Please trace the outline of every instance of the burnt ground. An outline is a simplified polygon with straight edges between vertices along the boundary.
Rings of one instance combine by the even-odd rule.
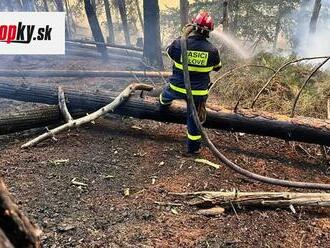
[[[181,192],[207,190],[231,190],[235,187],[241,191],[295,191],[287,188],[262,184],[248,180],[234,173],[221,164],[220,170],[199,163],[182,155],[185,148],[185,126],[114,116],[113,119],[100,119],[96,123],[57,136],[58,141],[46,141],[31,149],[23,150],[18,147],[37,134],[30,132],[0,136],[0,171],[10,191],[14,196],[20,208],[43,229],[42,241],[43,247],[330,247],[330,210],[325,208],[296,208],[296,215],[289,209],[272,209],[242,208],[228,209],[224,214],[214,217],[205,217],[197,214],[196,209],[185,205],[181,206],[164,205],[158,203],[182,203],[182,199],[171,196],[168,192]],[[318,147],[302,144],[310,152],[308,154],[299,149],[295,149],[289,144],[277,139],[209,130],[212,139],[227,156],[244,167],[264,175],[286,179],[330,183],[329,170],[329,163],[323,161],[316,151]],[[23,65],[13,63],[12,67],[19,66],[32,66],[28,63],[35,63],[35,68],[50,68],[49,64],[54,64],[52,68],[83,69],[118,69],[118,63],[110,63],[103,65],[99,62],[70,57],[70,59],[53,59],[42,64],[33,60]],[[28,82],[63,84],[65,80],[73,87],[112,87],[116,81],[105,79],[71,79],[18,79]],[[8,111],[34,106],[3,100],[2,111]],[[216,162],[208,150],[204,148],[200,157]],[[88,186],[78,186],[71,183],[74,178]],[[66,163],[54,164],[53,161],[65,159]],[[136,66],[126,63],[121,69]],[[124,192],[128,187],[130,194],[125,197]],[[124,83],[117,87],[125,87]]]

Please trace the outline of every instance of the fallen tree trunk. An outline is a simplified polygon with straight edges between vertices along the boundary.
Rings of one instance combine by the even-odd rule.
[[[50,106],[44,105],[46,106],[37,107],[30,109],[25,109],[20,111],[4,113],[0,113],[0,135],[12,133],[26,130],[36,128],[43,127],[54,124],[57,124],[63,121],[61,113],[58,106]],[[74,117],[80,117],[84,115],[87,111],[78,110],[74,109],[71,113]]]
[[[14,247],[31,248],[36,247],[40,247],[40,242],[39,238],[41,234],[41,230],[35,225],[29,221],[27,217],[22,214],[19,210],[17,206],[12,199],[10,194],[4,184],[0,178],[0,232],[2,229],[2,236],[0,233],[0,247]]]
[[[136,47],[132,46],[121,45],[117,44],[112,44],[106,43],[106,46],[109,47],[119,48],[128,50],[137,51],[143,52],[143,48]],[[68,39],[67,41],[74,43],[86,44],[97,45],[97,42],[93,41],[86,40],[72,39]]]
[[[43,127],[52,124],[60,122],[63,119],[57,106],[46,106],[44,107],[39,107],[31,109],[15,112],[1,113],[0,116],[0,135],[5,134],[26,130],[39,127]]]
[[[269,136],[287,140],[306,142],[330,146],[330,124],[329,120],[323,120],[301,117],[289,118],[285,116],[275,115],[264,113],[258,113],[245,110],[241,110],[236,113],[228,110],[213,106],[209,107],[207,115],[207,120],[204,125],[205,127],[230,131],[247,133],[265,136]],[[127,116],[143,119],[148,119],[165,122],[182,123],[186,123],[186,111],[183,104],[175,103],[171,107],[169,111],[159,111],[158,103],[157,99],[149,97],[144,99],[136,97],[131,97],[125,104],[117,108],[114,113]],[[0,83],[0,97],[21,101],[36,102],[55,105],[58,104],[58,96],[56,87],[52,86],[38,85],[29,85],[14,83]],[[73,89],[65,88],[69,111],[73,113],[76,109],[83,109],[90,112],[102,107],[113,100],[117,94],[113,92],[107,93],[99,91],[93,92],[83,92]],[[59,114],[57,109],[56,114]]]
[[[150,91],[154,88],[148,85],[142,84],[131,84],[124,90],[110,103],[96,111],[86,116],[77,119],[73,119],[67,108],[64,92],[60,86],[58,92],[59,104],[59,108],[66,122],[66,123],[51,130],[47,130],[47,132],[22,145],[21,148],[28,148],[36,145],[46,139],[54,136],[59,133],[69,129],[76,128],[84,124],[92,122],[98,118],[108,113],[108,112],[112,112],[119,106],[125,102],[135,90],[143,90]]]
[[[170,72],[162,71],[163,72],[151,71],[103,71],[71,70],[48,70],[50,71],[44,70],[22,70],[18,71],[12,70],[0,70],[0,77],[40,77],[76,77],[80,78],[87,77],[133,77],[135,76],[140,77],[159,78],[164,77],[168,77],[171,75]]]
[[[105,61],[112,60],[116,60],[125,61],[129,60],[129,62],[137,63],[140,64],[144,64],[141,62],[143,62],[141,58],[135,57],[130,57],[126,55],[112,54],[108,54],[108,57],[106,58],[103,57],[96,51],[84,49],[77,47],[70,47],[66,49],[65,54],[68,55],[75,56],[88,57],[105,60]]]
[[[143,56],[142,52],[127,49],[119,48],[108,47],[106,48],[109,54],[113,54],[126,56],[130,56],[140,58],[144,57]],[[95,49],[97,49],[95,45],[86,44],[70,42],[66,42],[66,48],[81,48],[94,51],[98,51]]]
[[[227,208],[232,206],[232,204],[242,206],[257,206],[261,207],[265,206],[270,207],[279,207],[300,206],[319,206],[330,207],[330,193],[303,193],[281,192],[240,192],[236,190],[230,192],[218,192],[206,191],[202,192],[182,193],[170,193],[173,195],[183,197],[188,200],[189,205],[205,207],[219,206]]]

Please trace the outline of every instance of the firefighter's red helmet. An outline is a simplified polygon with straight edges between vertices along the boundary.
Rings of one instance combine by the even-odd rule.
[[[207,11],[201,10],[198,15],[194,18],[193,17],[192,23],[197,25],[201,28],[210,32],[214,30],[214,21],[212,17],[211,17]]]

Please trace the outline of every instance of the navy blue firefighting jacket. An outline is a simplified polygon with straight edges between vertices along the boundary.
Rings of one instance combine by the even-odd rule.
[[[212,70],[217,71],[221,68],[221,62],[218,49],[207,40],[205,36],[199,35],[188,36],[187,42],[188,54],[188,61],[190,77],[193,93],[193,95],[197,95],[202,96],[208,94],[208,89],[210,81],[210,77],[209,74]],[[184,84],[183,71],[181,52],[180,38],[178,38],[172,42],[172,43],[167,49],[168,56],[170,57],[174,64],[173,67],[173,75],[169,78],[170,84],[170,88],[175,91],[186,94],[186,92]]]

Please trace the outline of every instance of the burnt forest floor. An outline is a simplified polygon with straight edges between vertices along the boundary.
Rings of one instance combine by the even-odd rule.
[[[33,148],[26,150],[20,149],[20,145],[34,137],[37,133],[26,132],[4,136],[0,136],[0,171],[10,191],[23,211],[43,229],[42,241],[43,247],[330,247],[330,211],[325,208],[296,208],[296,215],[289,209],[228,209],[224,214],[214,217],[205,217],[197,214],[196,209],[186,205],[180,206],[167,205],[162,203],[182,203],[181,199],[167,194],[171,192],[182,192],[208,190],[231,190],[235,187],[241,191],[295,191],[291,189],[266,185],[248,180],[234,173],[221,164],[219,169],[195,162],[194,158],[187,158],[181,154],[185,149],[185,126],[115,116],[111,119],[101,119],[92,124],[58,135],[56,141],[46,141]],[[302,144],[311,154],[295,148],[289,143],[271,138],[209,130],[212,139],[229,158],[252,171],[268,176],[294,180],[330,183],[330,165],[314,152],[318,147]],[[22,66],[22,62],[14,62],[9,56],[7,63],[1,62],[0,68],[8,67],[69,69],[109,69],[118,68],[118,63],[110,62],[88,61],[75,57],[46,60],[27,60]],[[114,79],[12,79],[0,78],[2,80],[56,84],[68,84],[72,87],[86,88],[97,87],[112,89],[116,83]],[[11,111],[34,105],[1,99],[0,104],[2,111]],[[199,157],[218,163],[208,149],[204,148]],[[119,69],[126,70],[139,68],[128,62]],[[123,81],[115,87],[124,88],[130,80]],[[79,186],[71,184],[73,179],[88,186]],[[65,163],[53,163],[57,160],[65,160]]]

